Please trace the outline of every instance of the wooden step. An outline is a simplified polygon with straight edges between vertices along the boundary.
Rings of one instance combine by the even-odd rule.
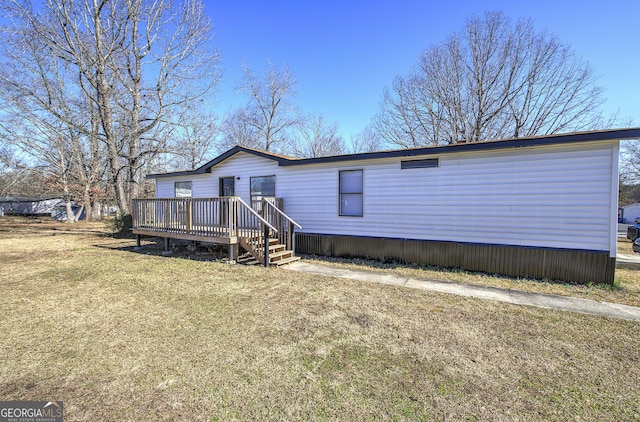
[[[293,251],[288,250],[276,253],[275,256],[270,256],[270,265],[281,266],[293,262],[300,260],[301,258],[293,255]],[[254,257],[250,253],[246,253],[238,257],[237,262],[243,265],[258,265],[261,263]]]
[[[259,265],[260,263],[254,256],[249,253],[247,253],[238,257],[236,261],[238,264],[247,265]]]
[[[269,245],[269,251],[270,255],[274,253],[280,252],[286,249],[286,245],[280,244]],[[253,250],[257,252],[262,253],[264,249],[264,247],[253,247]]]
[[[238,257],[237,262],[248,265],[255,265],[260,263],[255,257],[254,254],[259,256],[264,254],[265,244],[264,240],[258,237],[240,238],[240,244],[247,253]],[[295,257],[292,250],[287,250],[286,245],[280,244],[277,238],[268,238],[269,264],[278,266],[299,260],[299,257]]]
[[[284,265],[297,261],[301,259],[299,256],[292,256],[287,258],[286,258],[272,262],[271,265],[280,266]]]
[[[272,253],[270,251],[269,258],[271,263],[293,256],[293,251],[289,250],[284,250],[283,248],[283,250]]]
[[[248,244],[256,246],[260,246],[264,245],[264,240],[263,240],[259,238],[247,238],[245,239]],[[269,244],[271,245],[279,243],[277,238],[270,238],[269,240]]]

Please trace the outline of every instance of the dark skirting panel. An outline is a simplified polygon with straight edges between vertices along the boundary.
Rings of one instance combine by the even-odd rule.
[[[413,263],[505,275],[515,277],[529,277],[540,279],[558,280],[584,284],[591,283],[614,284],[615,260],[605,252],[517,246],[489,245],[453,242],[333,235],[296,233],[296,253],[338,257],[392,260],[404,263]]]

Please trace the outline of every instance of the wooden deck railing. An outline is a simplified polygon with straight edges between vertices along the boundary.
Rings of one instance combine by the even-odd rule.
[[[233,198],[159,198],[157,199],[133,199],[132,204],[133,228],[169,233],[175,233],[216,237],[228,237],[233,236],[235,225]]]
[[[263,264],[268,266],[269,239],[273,234],[279,232],[278,227],[268,222],[240,198],[236,197],[218,197],[216,198],[177,198],[133,199],[132,204],[133,230],[137,230],[156,233],[160,236],[182,235],[203,238],[209,238],[213,241],[224,239],[230,243],[241,243],[245,248],[252,247],[252,254]]]
[[[216,198],[168,198],[146,199],[133,199],[132,204],[133,228],[170,233],[176,233],[215,237],[251,237],[256,230],[261,230],[266,225],[272,230],[277,230],[241,199],[237,197],[218,197]]]

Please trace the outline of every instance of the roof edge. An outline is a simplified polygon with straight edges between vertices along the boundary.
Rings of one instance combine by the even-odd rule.
[[[298,159],[293,157],[289,157],[282,155],[269,152],[246,147],[238,145],[230,149],[194,170],[151,174],[147,175],[146,178],[158,178],[195,175],[210,173],[213,166],[240,152],[243,152],[254,155],[273,160],[279,163],[286,161],[297,161]]]
[[[159,173],[155,173],[146,175],[145,178],[149,179],[153,179],[166,177],[187,176],[196,174],[200,174],[195,170],[190,170],[192,171],[179,171],[175,172]]]
[[[640,128],[623,128],[606,130],[547,135],[540,136],[468,143],[453,144],[374,152],[302,159],[283,163],[279,165],[288,166],[372,159],[436,155],[474,151],[485,151],[501,149],[509,149],[545,145],[553,145],[588,142],[605,141],[615,141],[635,139],[640,139]]]
[[[489,141],[432,146],[396,150],[392,150],[301,159],[241,146],[235,146],[195,170],[153,174],[147,175],[146,178],[158,178],[197,175],[210,173],[212,167],[238,153],[243,152],[276,161],[279,166],[292,166],[386,158],[439,155],[444,154],[477,151],[486,151],[502,149],[509,149],[545,145],[556,145],[587,142],[640,139],[640,127],[634,128],[625,128],[557,134]]]

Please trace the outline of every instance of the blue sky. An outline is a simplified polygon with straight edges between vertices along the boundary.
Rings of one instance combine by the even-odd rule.
[[[383,88],[390,85],[395,75],[408,73],[421,52],[432,45],[441,43],[447,35],[462,28],[468,16],[498,9],[514,20],[524,17],[532,18],[537,29],[554,33],[594,67],[607,98],[604,110],[632,118],[635,125],[640,124],[640,30],[637,24],[640,8],[640,0],[613,0],[608,2],[589,0],[524,1],[516,0],[462,1],[352,1],[348,0],[292,1],[205,0],[207,12],[213,21],[216,40],[222,59],[223,81],[216,95],[219,115],[245,103],[246,99],[233,90],[242,76],[240,67],[244,62],[254,71],[265,69],[269,59],[277,66],[288,65],[299,83],[297,90],[297,103],[303,112],[322,114],[330,121],[336,121],[345,140],[361,131],[377,111]]]

